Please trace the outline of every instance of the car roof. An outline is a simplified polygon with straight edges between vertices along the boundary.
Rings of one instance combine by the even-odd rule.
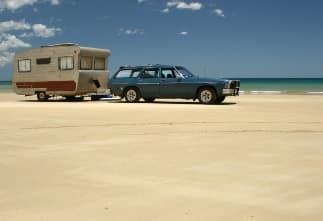
[[[125,65],[120,67],[120,69],[136,69],[141,68],[139,69],[144,68],[163,68],[178,67],[177,65],[170,65],[154,64],[149,64],[147,65]]]

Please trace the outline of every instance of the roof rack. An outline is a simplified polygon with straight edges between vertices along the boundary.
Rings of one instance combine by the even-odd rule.
[[[66,46],[75,46],[79,44],[71,43],[62,43],[60,44],[46,45],[41,46],[41,48],[50,47]]]

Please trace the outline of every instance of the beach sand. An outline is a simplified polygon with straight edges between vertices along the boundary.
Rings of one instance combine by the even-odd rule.
[[[41,221],[73,220],[82,221],[125,220],[152,221],[189,220],[264,221],[268,220],[295,221],[323,221],[323,181],[322,177],[323,165],[323,96],[303,95],[246,95],[228,98],[223,105],[204,105],[182,100],[167,102],[129,104],[125,103],[100,101],[96,102],[36,102],[35,97],[27,98],[9,93],[0,93],[0,221],[24,220]]]

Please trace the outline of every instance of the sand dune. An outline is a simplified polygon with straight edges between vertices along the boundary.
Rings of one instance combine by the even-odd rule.
[[[303,220],[319,221],[323,219],[323,182],[321,178],[323,166],[323,96],[307,95],[244,95],[227,99],[224,104],[207,106],[183,100],[130,104],[120,102],[35,102],[33,97],[27,98],[8,93],[1,93],[0,101],[0,220],[128,220],[239,220],[243,221],[270,220],[298,221]]]

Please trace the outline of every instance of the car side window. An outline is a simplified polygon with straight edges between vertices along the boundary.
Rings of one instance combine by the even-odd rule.
[[[147,68],[149,69],[145,69],[140,75],[141,78],[157,78],[158,76],[158,69],[156,68]]]
[[[124,70],[120,70],[115,76],[115,78],[134,78],[138,77],[142,70],[143,69],[122,69]]]
[[[176,78],[175,70],[172,68],[162,68],[161,71],[161,78]]]
[[[131,77],[135,78],[138,77],[141,72],[141,70],[140,69],[136,69],[132,71]]]
[[[126,70],[121,70],[116,74],[115,78],[129,78],[132,72],[132,70],[128,70],[130,69]]]

